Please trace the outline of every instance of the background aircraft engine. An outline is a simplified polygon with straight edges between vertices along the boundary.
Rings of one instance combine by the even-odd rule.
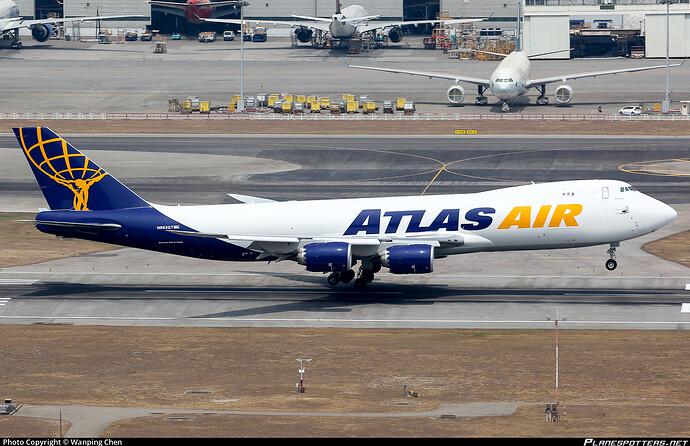
[[[398,43],[399,42],[403,39],[404,33],[402,28],[398,26],[394,26],[389,32],[388,35],[390,41],[394,43]]]
[[[391,273],[396,274],[416,274],[429,273],[433,271],[434,257],[434,247],[430,245],[420,244],[414,245],[403,245],[393,246],[387,249],[381,257],[381,262],[383,266],[388,267]]]
[[[555,98],[558,103],[563,104],[567,104],[572,100],[573,96],[573,90],[570,86],[566,85],[562,85],[557,87],[555,91]]]
[[[342,272],[351,269],[352,265],[352,261],[351,244],[344,242],[326,242],[322,243],[310,243],[299,249],[298,254],[298,262],[306,267],[307,271],[318,272]]]
[[[39,24],[31,26],[31,31],[32,37],[36,40],[40,42],[44,42],[48,40],[51,36],[53,32],[52,26],[48,24]]]
[[[452,104],[460,104],[464,99],[465,95],[465,91],[463,87],[459,85],[454,85],[448,88],[447,97],[448,101]]]
[[[301,26],[296,29],[295,29],[294,33],[298,40],[303,43],[308,43],[310,40],[312,36],[313,31],[307,27]]]

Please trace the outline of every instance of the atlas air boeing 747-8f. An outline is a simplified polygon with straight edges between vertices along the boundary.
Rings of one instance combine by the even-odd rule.
[[[654,232],[674,220],[678,214],[671,207],[638,191],[629,184],[614,180],[583,180],[524,185],[468,194],[275,202],[271,200],[236,195],[243,203],[210,205],[172,206],[149,203],[125,186],[47,127],[20,127],[13,130],[50,208],[37,214],[33,222],[40,231],[70,238],[78,238],[198,258],[231,261],[293,261],[305,266],[307,271],[328,274],[328,284],[335,285],[352,281],[357,289],[363,289],[383,267],[393,274],[421,274],[433,272],[435,261],[451,255],[483,251],[507,251],[572,248],[599,245],[610,245],[606,269],[616,268],[615,251],[620,242]]]

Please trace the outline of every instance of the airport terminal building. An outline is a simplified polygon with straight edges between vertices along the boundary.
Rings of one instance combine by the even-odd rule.
[[[666,55],[666,24],[669,23],[669,56],[675,58],[690,57],[690,0],[670,0],[673,4],[667,5],[664,0],[520,0],[521,4],[497,0],[341,0],[342,7],[352,4],[362,5],[370,15],[378,15],[385,20],[419,20],[436,18],[440,15],[471,18],[490,17],[487,21],[474,25],[498,36],[514,35],[517,28],[518,11],[521,10],[521,46],[530,54],[573,48],[570,54],[564,52],[544,57],[637,57],[660,58]],[[136,19],[103,22],[103,28],[135,30],[151,29],[166,33],[179,32],[191,35],[208,30],[221,32],[233,26],[196,22],[192,23],[179,13],[175,14],[165,8],[152,6],[147,0],[115,0],[101,1],[71,0],[16,0],[23,17],[45,18],[51,16],[68,17],[102,15],[138,15]],[[255,2],[250,0],[244,11],[245,18],[291,20],[293,15],[327,17],[335,12],[335,0],[266,0]],[[239,17],[239,8],[227,7],[218,11],[221,17]],[[431,34],[431,27],[409,27],[408,32],[415,34]],[[82,35],[94,32],[95,24],[84,23],[80,25]],[[288,35],[284,29],[274,33]],[[170,0],[184,4],[187,0]]]

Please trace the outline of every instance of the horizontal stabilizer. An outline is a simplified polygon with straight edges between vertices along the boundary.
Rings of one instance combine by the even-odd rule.
[[[257,203],[268,203],[275,202],[275,200],[264,198],[245,195],[237,194],[226,194],[229,196],[241,202],[250,204]]]
[[[36,224],[58,227],[68,228],[78,230],[101,231],[114,231],[120,229],[122,226],[116,223],[91,223],[69,222],[54,221],[32,220],[17,220],[23,222],[30,222]]]

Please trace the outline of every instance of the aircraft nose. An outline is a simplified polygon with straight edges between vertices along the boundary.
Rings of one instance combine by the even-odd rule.
[[[649,201],[645,206],[646,226],[652,231],[655,231],[665,226],[674,221],[677,217],[677,212],[671,206],[650,197]]]

